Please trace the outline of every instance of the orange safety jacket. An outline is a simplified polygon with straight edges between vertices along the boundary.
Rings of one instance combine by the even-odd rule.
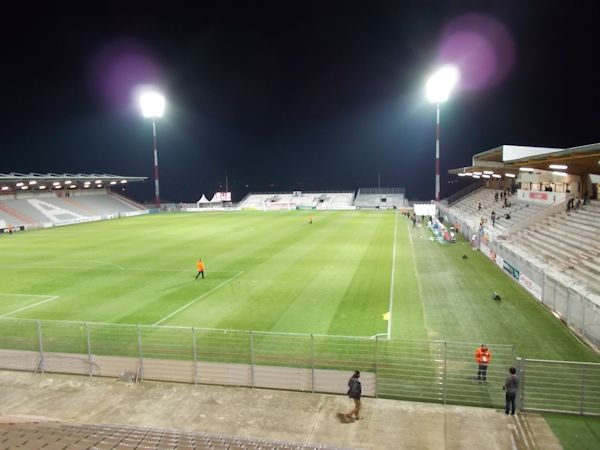
[[[198,261],[196,265],[197,267],[198,272],[203,272],[204,270],[204,265],[203,261]]]
[[[491,361],[491,353],[488,348],[484,350],[480,347],[476,349],[475,355],[475,359],[478,364],[489,364]]]

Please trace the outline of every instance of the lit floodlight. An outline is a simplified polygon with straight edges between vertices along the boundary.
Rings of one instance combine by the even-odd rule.
[[[516,178],[516,175],[512,173],[506,173],[505,176],[511,178]]]
[[[521,167],[519,170],[523,172],[533,172],[534,170],[533,168],[525,167]]]
[[[499,174],[492,174],[492,177],[495,178],[501,178],[501,175]]]
[[[60,182],[53,182],[53,186],[59,186],[60,184]]]
[[[40,185],[39,184],[38,189],[43,190],[47,189],[46,188],[46,186],[44,185]]]
[[[21,190],[25,190],[29,189],[29,187],[25,185],[23,185],[22,187],[21,185]]]
[[[447,65],[442,67],[429,78],[426,84],[426,96],[429,102],[434,103],[441,103],[447,100],[452,90],[458,81],[459,79],[459,72],[457,68],[451,65]]]
[[[568,174],[563,172],[553,171],[553,175],[561,176],[565,177],[569,175]]]
[[[460,177],[462,177],[466,176],[466,173],[458,173],[459,178]]]
[[[77,185],[73,184],[69,186],[70,189],[74,189],[77,187],[75,186]]]
[[[122,184],[126,184],[127,182],[127,180],[121,180],[120,184],[121,183]]]
[[[101,184],[102,182],[102,181],[98,179],[99,180],[95,180],[96,185],[97,184]]]
[[[483,170],[483,174],[491,175],[495,173],[494,172],[489,170],[485,170],[484,172]]]
[[[550,164],[549,167],[550,169],[559,170],[565,170],[569,167],[566,165],[554,164]]]
[[[85,184],[84,187],[84,189],[86,189],[90,188],[90,184]]]
[[[70,180],[66,180],[64,183],[64,184],[69,185],[73,182]]]
[[[164,113],[165,105],[165,100],[163,95],[157,92],[148,91],[142,93],[139,98],[140,104],[142,111],[143,116],[149,118],[153,118],[162,117]]]
[[[20,187],[24,185],[24,183],[22,182],[17,182],[16,185],[18,187]]]
[[[32,181],[29,181],[29,185],[36,185],[37,183],[38,182],[34,180],[30,180]]]
[[[482,172],[480,171],[474,171],[473,174],[476,175],[480,175],[478,176],[482,175]]]
[[[484,174],[480,176],[483,178],[487,178],[487,179],[491,178],[491,176],[487,174]]]
[[[112,181],[111,180],[110,185],[114,185],[118,183],[116,181]]]
[[[475,175],[475,173],[472,177],[472,178],[477,179],[481,178],[480,177],[480,175]]]
[[[471,173],[465,173],[465,176],[470,177],[471,177],[475,174]]]
[[[9,190],[9,187],[7,186],[2,186],[1,190],[4,191]]]

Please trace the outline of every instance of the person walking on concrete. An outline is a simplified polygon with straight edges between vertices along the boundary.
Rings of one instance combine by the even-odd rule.
[[[196,279],[198,279],[198,276],[202,275],[202,279],[204,279],[204,274],[205,266],[203,261],[201,260],[203,259],[198,259],[196,265],[198,272],[195,278]]]
[[[509,367],[509,374],[506,378],[503,388],[505,391],[506,404],[505,405],[505,414],[508,415],[508,414],[515,415],[516,403],[516,397],[518,389],[519,384],[519,380],[516,375],[516,369],[513,367]]]
[[[478,370],[477,377],[478,381],[487,382],[487,368],[491,361],[491,352],[484,343],[475,351],[475,360],[478,365]]]
[[[348,385],[348,390],[347,394],[349,398],[353,399],[354,403],[354,407],[352,411],[346,414],[346,418],[353,418],[357,420],[360,420],[361,399],[362,388],[361,383],[359,380],[360,376],[360,372],[356,370],[350,379],[349,378]]]

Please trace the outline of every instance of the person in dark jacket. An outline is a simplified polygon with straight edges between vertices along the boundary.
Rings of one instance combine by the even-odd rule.
[[[505,397],[506,401],[505,408],[505,414],[508,415],[508,414],[515,415],[516,403],[516,396],[518,389],[519,384],[519,380],[516,375],[516,369],[513,367],[509,367],[509,374],[506,378],[503,388],[506,392]]]
[[[349,378],[348,385],[348,390],[347,394],[349,398],[353,399],[354,403],[354,409],[350,412],[346,414],[346,417],[351,418],[358,420],[360,419],[361,399],[362,388],[361,383],[359,380],[360,376],[360,372],[356,370],[350,379]]]

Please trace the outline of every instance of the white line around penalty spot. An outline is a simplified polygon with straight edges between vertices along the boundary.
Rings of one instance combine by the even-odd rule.
[[[154,327],[160,324],[176,314],[190,306],[199,300],[207,296],[216,290],[225,285],[244,273],[242,270],[232,277],[226,280],[207,292],[196,298],[192,300],[178,309],[174,311],[160,320],[153,324]]]
[[[60,296],[52,296],[40,302],[17,309],[13,311],[0,316],[0,318],[3,318],[14,314],[22,311],[36,307],[36,306],[56,300]],[[8,295],[6,294],[1,294],[4,295]],[[44,296],[47,297],[49,296]]]

